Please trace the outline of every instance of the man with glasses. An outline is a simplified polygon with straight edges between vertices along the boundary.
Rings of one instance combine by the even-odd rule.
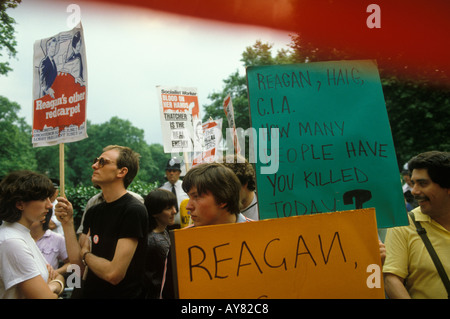
[[[83,269],[88,268],[87,274],[82,291],[82,298],[142,298],[144,290],[142,286],[145,262],[146,240],[148,229],[148,216],[145,206],[125,190],[139,171],[139,155],[127,147],[113,145],[105,148],[101,156],[93,161],[92,182],[100,187],[105,201],[92,207],[87,211],[83,223],[83,232],[77,241],[73,223],[73,209],[71,203],[66,199],[59,196],[55,211],[64,229],[70,263],[79,265]]]
[[[175,229],[180,228],[181,222],[180,215],[179,210],[180,212],[180,205],[183,200],[189,198],[182,188],[182,181],[180,180],[181,168],[179,160],[175,158],[171,158],[167,163],[165,170],[166,174],[167,182],[163,184],[160,188],[168,190],[175,194],[177,198],[177,202],[178,204],[176,208],[177,212],[175,216],[175,220],[174,225],[168,229]]]

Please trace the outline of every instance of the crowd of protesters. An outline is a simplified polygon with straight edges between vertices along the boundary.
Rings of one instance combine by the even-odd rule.
[[[255,173],[251,164],[239,157],[228,158],[222,163],[199,164],[188,170],[182,181],[180,162],[174,158],[169,160],[165,169],[168,182],[143,197],[127,190],[139,170],[140,155],[126,146],[111,145],[104,148],[103,152],[92,164],[92,183],[102,191],[88,201],[79,228],[75,230],[72,205],[69,199],[61,196],[55,199],[58,186],[44,175],[27,170],[13,172],[3,178],[0,187],[0,299],[41,298],[61,298],[68,286],[66,281],[68,267],[79,269],[79,285],[75,286],[69,298],[137,298],[144,299],[173,298],[173,280],[170,253],[170,229],[185,227],[180,218],[183,207],[190,212],[190,227],[258,221],[258,212]],[[448,279],[446,275],[450,273],[450,152],[431,151],[419,154],[411,159],[401,173],[404,179],[405,213],[409,214],[409,225],[387,229],[385,243],[380,242],[380,255],[383,266],[384,286],[387,298],[449,298]],[[62,235],[57,233],[56,226],[62,230]]]

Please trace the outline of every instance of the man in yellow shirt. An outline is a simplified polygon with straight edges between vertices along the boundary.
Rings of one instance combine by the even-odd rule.
[[[410,160],[408,167],[412,174],[411,179],[414,185],[412,193],[420,205],[413,211],[416,220],[422,224],[448,276],[450,272],[450,153],[433,151],[420,154]],[[433,262],[422,240],[418,234],[414,223],[410,220],[409,226],[398,227],[389,229],[386,238],[386,260],[383,268],[386,293],[389,298],[448,298],[448,294]]]

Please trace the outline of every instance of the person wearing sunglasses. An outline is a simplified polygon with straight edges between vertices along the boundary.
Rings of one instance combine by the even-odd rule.
[[[77,242],[73,221],[73,207],[67,199],[59,196],[56,208],[56,215],[63,225],[70,262],[79,265],[82,270],[88,267],[87,275],[81,290],[81,298],[106,298],[110,299],[121,298],[144,298],[143,278],[145,270],[145,257],[147,245],[148,221],[147,211],[144,205],[132,195],[127,192],[127,188],[137,174],[139,167],[139,154],[127,147],[112,145],[104,148],[102,155],[95,159],[92,165],[92,182],[100,187],[105,201],[92,207],[87,211],[83,223],[83,231]]]

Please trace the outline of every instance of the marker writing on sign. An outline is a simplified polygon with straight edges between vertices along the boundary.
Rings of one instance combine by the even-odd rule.
[[[306,238],[302,235],[297,236],[296,250],[287,255],[281,259],[275,260],[271,252],[275,251],[284,245],[284,240],[277,237],[270,240],[265,244],[263,255],[256,255],[255,251],[261,251],[261,249],[256,249],[244,240],[238,244],[228,242],[219,244],[208,250],[198,245],[194,245],[187,248],[188,258],[188,265],[191,282],[198,278],[206,276],[211,280],[216,279],[225,279],[233,276],[237,277],[249,271],[262,274],[271,269],[280,269],[284,270],[301,268],[304,263],[312,262],[315,267],[320,263],[327,266],[332,258],[339,262],[347,262],[339,232],[337,230],[332,236],[331,242],[325,243],[324,236],[319,234],[314,238]],[[311,247],[318,247],[311,242],[317,241],[319,245],[319,251],[313,251]],[[334,255],[331,251],[335,251]]]

